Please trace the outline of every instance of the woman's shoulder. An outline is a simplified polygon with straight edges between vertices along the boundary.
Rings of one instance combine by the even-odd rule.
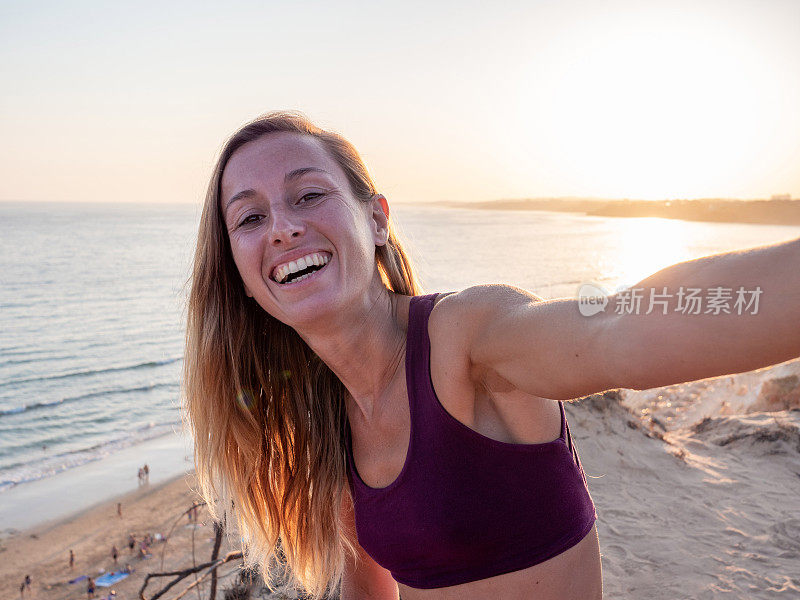
[[[523,304],[544,301],[541,297],[529,291],[507,284],[480,284],[458,291],[438,294],[429,318],[429,330],[432,342],[435,337],[444,336],[452,339],[454,336],[468,346],[470,340],[492,319]]]
[[[474,386],[483,375],[472,363],[473,344],[487,323],[504,311],[510,310],[522,300],[527,302],[536,297],[525,291],[506,284],[483,284],[469,287],[459,291],[443,293],[437,295],[428,320],[428,331],[431,347],[431,369],[435,380],[450,381],[461,398],[468,387]]]
[[[437,295],[427,323],[430,343],[430,379],[436,395],[442,405],[450,414],[463,423],[468,423],[474,413],[474,404],[476,396],[476,387],[473,378],[469,356],[468,336],[466,336],[462,323],[470,319],[462,304],[462,298],[458,297],[464,291],[442,293]]]
[[[507,284],[482,284],[469,287],[459,291],[438,295],[429,318],[428,331],[431,344],[431,357],[432,369],[445,368],[448,374],[475,385],[486,377],[486,368],[473,358],[480,352],[478,346],[486,341],[486,333],[493,322],[511,315],[520,307],[544,301],[541,297],[526,290]]]
[[[484,416],[493,412],[504,415],[518,415],[522,418],[529,418],[535,403],[510,402],[507,406],[501,402],[503,398],[518,397],[513,387],[499,375],[473,360],[475,340],[481,340],[481,334],[488,323],[523,303],[542,300],[538,296],[512,286],[503,284],[489,284],[470,287],[460,291],[438,295],[428,323],[428,328],[431,344],[430,367],[432,384],[441,403],[450,414],[465,425],[483,434],[488,435],[475,421],[478,402],[488,402],[483,409]],[[514,438],[509,432],[504,438]]]
[[[468,287],[458,291],[436,294],[435,308],[445,308],[444,312],[459,313],[471,316],[479,316],[484,311],[500,308],[510,308],[520,303],[537,302],[545,300],[533,292],[508,284],[500,283],[480,284]]]

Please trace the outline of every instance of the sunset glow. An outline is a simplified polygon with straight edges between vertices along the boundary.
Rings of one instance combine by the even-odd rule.
[[[7,89],[0,114],[0,199],[175,202],[199,202],[215,153],[226,136],[244,121],[272,109],[300,109],[321,125],[340,131],[355,143],[389,202],[472,201],[530,197],[661,198],[768,198],[774,194],[800,194],[800,3],[788,0],[759,3],[741,0],[508,2],[497,8],[465,1],[456,12],[445,4],[386,3],[365,12],[362,3],[234,3],[223,8],[184,3],[107,4],[95,0],[77,6],[0,4],[0,62]]]
[[[554,43],[556,50],[546,65],[532,66],[527,90],[520,94],[519,118],[543,153],[557,156],[555,167],[574,184],[573,194],[647,199],[715,197],[734,186],[744,190],[757,172],[767,181],[773,176],[777,190],[781,162],[798,155],[797,134],[800,130],[800,116],[788,99],[798,97],[798,81],[785,76],[796,57],[780,56],[772,45],[755,43],[753,30],[744,23],[718,22],[710,13],[689,21],[679,11],[653,10],[623,19],[614,14],[571,31],[569,37]],[[780,133],[794,131],[794,137]]]

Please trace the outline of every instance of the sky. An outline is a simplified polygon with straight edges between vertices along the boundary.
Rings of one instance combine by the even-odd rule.
[[[0,1],[0,200],[201,203],[215,156],[226,137],[253,116],[275,109],[300,109],[320,126],[338,131],[357,146],[379,188],[392,202],[476,201],[527,197],[579,197],[651,199],[720,197],[749,199],[800,193],[800,0],[669,0],[474,2],[184,2]]]

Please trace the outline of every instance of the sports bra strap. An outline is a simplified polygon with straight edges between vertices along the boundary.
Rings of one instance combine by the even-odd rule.
[[[413,342],[414,347],[424,347],[424,342],[428,337],[427,327],[428,325],[428,318],[433,309],[437,293],[420,296],[415,302],[410,302],[408,320],[408,340],[410,345]]]

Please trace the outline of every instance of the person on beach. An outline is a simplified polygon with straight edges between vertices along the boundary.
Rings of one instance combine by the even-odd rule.
[[[356,149],[341,136],[316,127],[299,113],[269,113],[243,126],[226,141],[214,166],[200,222],[189,295],[183,380],[186,415],[194,434],[196,471],[206,502],[216,518],[236,519],[249,562],[257,564],[269,583],[272,563],[281,555],[295,584],[316,598],[340,590],[342,600],[441,600],[461,598],[592,600],[603,597],[596,511],[564,411],[564,402],[615,388],[646,389],[756,369],[800,356],[800,240],[706,257],[663,268],[634,287],[658,290],[713,287],[759,289],[764,293],[758,314],[619,313],[608,308],[586,317],[577,298],[548,300],[508,284],[479,285],[456,291],[423,294],[390,215],[389,201],[378,191]],[[625,297],[622,290],[604,299],[608,303]]]
[[[134,553],[135,546],[136,544],[136,540],[135,536],[131,533],[129,533],[128,541],[128,545],[130,554]]]
[[[145,463],[143,467],[143,472],[144,480],[149,483],[149,476],[150,470],[148,464]]]
[[[27,591],[30,591],[31,584],[32,582],[31,578],[29,574],[26,574],[25,578],[24,579],[24,584]]]
[[[94,578],[89,577],[87,580],[87,598],[90,600],[94,598],[95,596],[95,583],[93,579]]]
[[[75,556],[73,551],[71,548],[69,551],[69,569],[72,571],[74,567],[75,560]]]
[[[117,514],[119,518],[122,518],[122,506],[120,502],[118,502],[117,505]]]
[[[139,486],[140,485],[142,485],[144,481],[144,472],[143,468],[140,467],[138,471],[138,476],[137,474]]]
[[[140,543],[139,548],[139,558],[143,560],[149,558],[150,554],[149,553],[149,545],[150,547],[149,538],[145,536]]]
[[[112,545],[111,554],[113,560],[115,564],[118,564],[118,559],[119,553],[117,548],[116,545]]]

